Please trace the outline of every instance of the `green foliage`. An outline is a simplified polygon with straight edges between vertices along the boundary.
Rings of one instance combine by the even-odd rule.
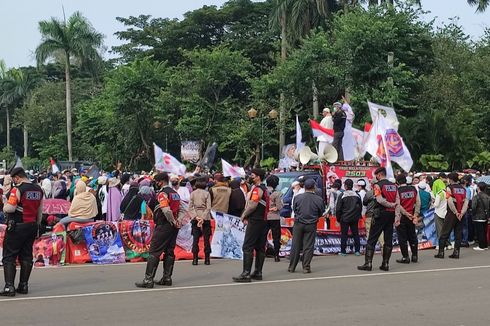
[[[278,160],[273,157],[268,157],[260,162],[260,166],[263,168],[268,169],[266,170],[271,171],[277,167],[278,161]]]
[[[479,153],[469,161],[468,162],[468,166],[471,168],[476,167],[482,170],[487,170],[490,166],[490,152],[488,151],[484,151],[480,153]]]
[[[429,154],[422,154],[419,160],[422,165],[426,170],[431,171],[447,171],[449,167],[449,166],[448,162],[444,160],[444,156],[440,154],[433,155]]]

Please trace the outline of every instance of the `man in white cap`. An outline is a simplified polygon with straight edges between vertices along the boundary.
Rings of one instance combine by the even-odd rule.
[[[329,108],[324,108],[323,111],[323,118],[320,123],[321,126],[327,129],[333,129],[333,121],[331,113]],[[325,147],[328,142],[328,140],[326,136],[322,135],[318,137],[319,144],[318,155],[323,155]]]

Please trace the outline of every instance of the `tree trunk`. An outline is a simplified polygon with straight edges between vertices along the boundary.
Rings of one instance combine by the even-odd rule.
[[[23,133],[24,147],[24,156],[22,157],[27,157],[28,155],[28,132],[27,128],[24,123],[23,129]]]
[[[282,150],[285,145],[285,105],[285,97],[284,93],[280,93],[280,106],[279,129],[279,157]],[[287,41],[286,36],[287,38],[286,29],[286,13],[283,11],[281,19],[281,61],[284,62],[287,57]]]
[[[66,80],[65,84],[66,90],[66,118],[67,136],[68,158],[69,161],[73,161],[72,152],[72,124],[71,117],[72,113],[71,100],[71,87],[70,66],[70,62],[69,53],[65,53],[66,57],[65,70],[65,76]]]
[[[9,109],[10,108],[6,107],[6,128],[7,128],[6,132],[7,136],[6,137],[7,147],[10,147],[10,120]]]
[[[316,120],[319,114],[319,110],[318,95],[318,90],[314,81],[312,82],[313,100],[313,118]]]
[[[260,144],[256,144],[255,153],[255,158],[254,167],[256,168],[260,167]]]

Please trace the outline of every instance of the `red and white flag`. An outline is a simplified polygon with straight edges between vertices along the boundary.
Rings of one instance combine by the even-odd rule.
[[[160,171],[173,173],[180,176],[185,175],[186,169],[185,165],[184,165],[171,155],[165,152],[158,146],[154,143],[155,168]]]
[[[244,169],[238,166],[233,166],[229,163],[223,159],[222,160],[221,159],[222,163],[223,176],[228,177],[234,178],[243,177],[245,176],[245,172]]]
[[[60,170],[56,163],[56,161],[52,158],[50,158],[51,171],[53,174],[56,173],[60,172]]]
[[[314,120],[310,120],[310,125],[312,130],[313,136],[314,137],[324,136],[330,144],[332,141],[333,143],[334,133],[333,129],[328,129],[321,126],[318,122]]]

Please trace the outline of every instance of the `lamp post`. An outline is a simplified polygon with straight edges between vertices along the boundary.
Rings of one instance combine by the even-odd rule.
[[[261,161],[265,160],[264,159],[264,121],[265,115],[261,113],[260,115],[261,123]],[[256,118],[258,113],[259,113],[255,108],[251,108],[251,109],[247,111],[247,113],[250,119],[254,119]],[[271,120],[275,120],[278,116],[278,112],[274,109],[270,110],[267,115]]]

